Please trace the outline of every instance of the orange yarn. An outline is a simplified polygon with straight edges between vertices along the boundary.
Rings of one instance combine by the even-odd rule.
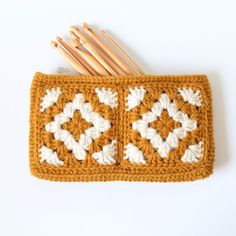
[[[30,132],[29,142],[30,146],[30,170],[33,175],[43,179],[58,181],[141,181],[164,182],[191,181],[207,177],[212,174],[214,161],[214,150],[211,91],[206,75],[182,75],[160,76],[145,75],[139,76],[82,76],[48,75],[37,72],[34,77],[31,89]],[[93,110],[111,123],[111,128],[104,132],[89,145],[85,160],[77,160],[72,152],[60,141],[55,139],[52,133],[46,132],[45,125],[52,121],[56,115],[63,111],[65,104],[72,101],[78,92],[83,94],[85,98],[91,105]],[[175,101],[179,110],[185,113],[192,119],[196,120],[198,124],[196,129],[188,133],[188,135],[179,141],[177,148],[170,151],[167,158],[162,158],[147,139],[143,138],[137,131],[132,128],[132,123],[140,119],[143,114],[149,111],[162,93],[166,93],[172,101]],[[76,111],[72,119],[62,125],[63,129],[68,130],[74,137],[77,142],[80,137],[92,124],[84,120],[79,111]],[[112,165],[102,165],[92,158],[93,153],[101,151],[103,147],[111,142],[111,140],[117,140],[117,145],[115,157],[116,163]],[[159,132],[162,138],[166,139],[168,133],[181,126],[171,118],[165,110],[158,119],[149,125]],[[129,93],[129,88],[140,87],[141,85],[146,91],[144,99],[140,105],[129,111],[126,110],[126,99]],[[202,155],[198,162],[190,163],[182,162],[181,159],[189,145],[195,144],[201,141],[205,142]],[[124,158],[125,145],[132,143],[141,150],[146,159],[146,164],[141,165],[132,163]],[[178,88],[184,87],[199,90],[201,94],[202,105],[198,107],[184,101],[178,92]],[[117,93],[118,101],[118,106],[113,108],[100,102],[95,92],[96,88],[110,89]],[[41,98],[44,96],[46,89],[57,88],[58,86],[62,92],[56,103],[51,105],[41,113],[40,109]],[[56,152],[64,164],[57,166],[40,161],[39,150],[43,145]]]

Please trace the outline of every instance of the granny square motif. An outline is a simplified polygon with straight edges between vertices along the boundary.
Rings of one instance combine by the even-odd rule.
[[[30,170],[33,175],[43,179],[58,181],[141,181],[164,182],[190,181],[207,177],[213,172],[214,154],[211,90],[206,75],[140,76],[82,76],[48,75],[36,72],[31,89],[30,132]]]

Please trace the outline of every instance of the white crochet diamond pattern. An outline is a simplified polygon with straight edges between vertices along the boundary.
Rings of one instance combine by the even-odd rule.
[[[90,144],[104,132],[111,128],[111,122],[102,117],[101,115],[93,111],[91,104],[86,101],[82,93],[77,93],[72,101],[65,104],[63,111],[55,116],[54,120],[45,125],[45,130],[53,134],[54,138],[64,143],[67,149],[71,151],[77,160],[85,160]],[[177,148],[179,141],[188,135],[187,134],[197,128],[197,121],[192,119],[185,113],[179,110],[175,102],[171,100],[166,93],[162,93],[158,101],[155,102],[149,112],[141,115],[140,119],[132,123],[132,129],[138,131],[141,136],[149,141],[154,149],[158,152],[161,158],[167,158],[171,150]],[[164,110],[168,112],[170,118],[182,125],[169,133],[166,139],[163,139],[156,129],[150,127],[150,124],[159,118]],[[62,128],[62,125],[72,119],[76,111],[80,112],[83,119],[93,125],[80,135],[78,142],[69,131]],[[115,158],[116,152],[116,140],[112,140],[109,144],[103,146],[101,151],[92,154],[92,158],[101,164],[106,165],[114,164],[116,162]],[[126,109],[129,111],[140,105],[147,91],[142,87],[129,88],[129,93],[126,99]],[[142,151],[132,143],[128,143],[125,147],[124,158],[134,164],[146,164],[146,159]],[[182,162],[189,163],[197,162],[202,155],[204,143],[202,141],[193,145],[189,145],[181,159]],[[95,91],[101,103],[108,105],[112,108],[116,107],[118,103],[118,99],[117,92],[114,92],[110,89],[100,88],[96,88]],[[58,153],[43,145],[39,150],[40,162],[46,162],[51,165],[60,166],[65,163],[58,157]],[[41,98],[40,111],[43,112],[47,108],[56,103],[61,93],[60,88],[47,89],[45,95]],[[179,88],[178,93],[183,97],[184,101],[196,106],[201,106],[201,96],[200,91],[196,91],[186,88]]]
[[[98,138],[102,133],[108,130],[111,126],[110,121],[105,119],[98,113],[94,112],[89,102],[85,102],[85,99],[82,93],[77,93],[73,101],[65,104],[63,111],[55,116],[53,121],[45,125],[45,128],[47,132],[53,133],[55,139],[63,142],[67,148],[67,149],[72,151],[77,160],[85,160],[86,155],[86,151],[88,150],[90,145],[94,139]],[[87,129],[84,133],[80,135],[79,141],[76,141],[72,134],[68,130],[62,129],[62,125],[70,120],[74,115],[75,111],[80,111],[82,118],[89,122],[93,124],[93,126]],[[115,152],[113,147],[111,151],[108,146],[105,148],[104,153],[101,154],[104,156],[109,156],[110,158],[107,158],[113,163],[110,159],[114,157]],[[98,154],[93,156],[95,160],[102,164],[106,164],[106,161],[100,161],[101,158],[98,158]],[[111,142],[114,147],[115,142]]]
[[[142,115],[141,119],[138,120],[132,123],[132,128],[140,133],[141,137],[145,138],[150,141],[153,147],[159,154],[161,158],[166,158],[170,152],[172,150],[176,148],[180,139],[184,138],[187,134],[187,133],[192,131],[197,128],[197,121],[189,118],[187,114],[180,111],[178,109],[175,102],[171,102],[171,101],[167,94],[163,93],[160,97],[159,101],[155,102],[153,106],[150,111]],[[166,110],[171,118],[177,122],[181,123],[181,127],[175,129],[169,133],[165,141],[154,128],[149,127],[150,123],[156,120],[160,117],[163,110]]]

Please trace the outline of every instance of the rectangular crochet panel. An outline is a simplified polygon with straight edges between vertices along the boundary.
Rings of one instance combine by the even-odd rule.
[[[33,175],[43,179],[58,181],[147,181],[160,182],[191,181],[207,177],[212,173],[214,160],[214,151],[211,92],[206,75],[140,76],[107,76],[84,76],[48,75],[36,73],[31,89],[30,140],[30,170]]]

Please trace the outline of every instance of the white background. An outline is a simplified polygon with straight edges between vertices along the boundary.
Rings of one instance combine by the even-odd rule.
[[[11,235],[32,236],[72,235],[91,236],[141,235],[216,236],[236,236],[236,231],[236,124],[235,108],[236,94],[236,26],[236,1],[199,0],[195,1],[186,0],[174,1],[137,1],[109,1],[101,0],[92,2],[87,0],[45,1],[1,1],[0,12],[0,29],[1,33],[0,46],[0,106],[1,110],[0,123],[0,235],[5,236]],[[113,36],[142,67],[147,74],[171,74],[206,73],[212,85],[214,102],[214,117],[216,152],[216,159],[214,175],[207,179],[189,183],[133,183],[119,182],[97,183],[56,183],[37,179],[29,175],[28,160],[28,143],[29,91],[32,77],[37,70],[46,73],[56,73],[58,66],[70,68],[59,55],[57,51],[50,48],[49,43],[57,35],[63,36],[68,35],[68,29],[70,25],[83,23],[84,21],[102,29],[108,29]]]

